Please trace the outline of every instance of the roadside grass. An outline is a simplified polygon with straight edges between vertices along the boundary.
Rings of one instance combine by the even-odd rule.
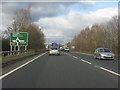
[[[33,51],[29,51],[25,53],[26,52],[22,53],[21,53],[13,55],[5,56],[6,57],[2,56],[2,63],[5,63],[16,60],[17,59],[23,58],[28,56],[36,54],[36,52],[32,50]]]

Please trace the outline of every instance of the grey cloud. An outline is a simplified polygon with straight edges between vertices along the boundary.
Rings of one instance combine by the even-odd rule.
[[[27,8],[29,4],[31,7],[31,12],[33,20],[35,20],[35,21],[42,17],[51,17],[59,15],[67,12],[68,9],[66,8],[73,4],[74,3],[70,3],[64,4],[66,3],[61,3],[53,2],[55,3],[49,2],[2,2],[2,13],[6,14],[10,14],[9,15],[14,17],[15,13],[15,11],[16,11],[23,8]]]
[[[39,18],[48,17],[53,17],[67,12],[67,10],[65,6],[61,4],[57,3],[38,3],[40,4],[36,4],[38,5],[34,7],[34,5],[31,9],[32,11],[32,15],[35,20],[38,20]]]
[[[48,40],[49,42],[53,40],[53,41],[55,40],[59,42],[59,39],[61,42],[65,42],[71,40],[74,35],[76,35],[83,29],[88,26],[90,26],[94,24],[100,24],[105,22],[111,19],[113,15],[114,16],[117,15],[117,7],[113,8],[109,8],[98,10],[94,12],[83,14],[85,13],[76,12],[72,11],[65,15],[66,16],[61,17],[45,18],[39,20],[39,22],[35,22],[39,25],[43,25],[44,28],[44,26],[47,27],[44,31],[43,29],[44,32],[47,37],[49,36]],[[108,17],[104,16],[108,13],[109,13],[109,17],[107,16]],[[60,39],[59,38],[60,36]],[[62,37],[64,38],[61,38]]]
[[[77,2],[24,2],[20,1],[22,2],[2,2],[2,13],[8,14],[14,17],[15,13],[15,11],[16,11],[22,8],[27,8],[29,4],[31,7],[31,12],[33,20],[37,21],[39,18],[48,17],[52,17],[57,16],[59,15],[68,13],[70,9],[69,8],[70,6],[75,4]],[[85,2],[83,3],[84,2],[80,2],[80,5],[83,7],[85,4]]]
[[[45,33],[47,41],[48,42],[57,41],[55,42],[65,43],[67,41],[71,40],[73,36],[79,33],[81,29],[86,27],[87,26],[95,23],[99,21],[100,22],[104,21],[106,17],[105,18],[104,16],[108,10],[104,11],[105,14],[102,14],[103,16],[99,16],[100,14],[104,12],[97,11],[99,12],[94,12],[85,14],[78,12],[71,11],[69,7],[75,4],[79,4],[81,7],[85,8],[89,8],[90,5],[92,5],[92,4],[86,5],[89,3],[81,2],[83,3],[69,2],[6,2],[1,4],[3,5],[2,11],[4,19],[4,21],[3,19],[4,26],[12,23],[9,22],[8,24],[8,21],[12,20],[14,16],[14,11],[19,9],[21,8],[25,8],[29,5],[31,5],[31,12],[34,22],[40,26],[42,26],[44,30],[42,31]],[[113,10],[115,9],[109,9],[109,11]]]
[[[88,3],[86,2],[78,2],[80,3],[74,2],[37,2],[39,3],[34,2],[33,4],[33,2],[31,3],[32,15],[35,20],[37,20],[42,17],[52,17],[60,15],[66,14],[70,11],[69,7],[75,4],[80,4],[78,5],[82,8],[88,8],[90,4],[89,5],[85,3]]]

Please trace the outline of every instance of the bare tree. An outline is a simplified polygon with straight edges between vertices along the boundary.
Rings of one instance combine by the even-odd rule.
[[[20,10],[15,11],[15,17],[12,24],[9,26],[8,26],[6,31],[5,32],[5,33],[8,37],[9,40],[9,36],[11,32],[28,32],[29,36],[28,34],[29,38],[29,49],[40,49],[44,47],[44,35],[42,31],[41,32],[41,28],[40,30],[37,25],[31,23],[34,21],[32,21],[31,12],[30,6],[27,7],[29,8],[18,9]]]
[[[109,21],[100,25],[96,24],[94,24],[91,28],[87,27],[85,29],[81,30],[81,32],[76,36],[75,36],[71,42],[71,44],[73,44],[73,42],[76,47],[76,50],[79,51],[84,52],[93,53],[94,50],[99,47],[105,47],[110,48],[113,52],[117,54],[118,52],[118,18],[116,16],[114,17]]]

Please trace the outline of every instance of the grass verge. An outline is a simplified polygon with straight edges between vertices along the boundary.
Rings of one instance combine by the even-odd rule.
[[[13,55],[5,56],[6,57],[2,56],[2,64],[4,63],[13,62],[11,61],[16,61],[27,58],[31,56],[37,55],[41,53],[43,53],[49,50],[42,49],[40,50],[29,50],[25,53],[22,53]],[[1,62],[0,61],[0,63],[1,63]]]
[[[3,57],[2,58],[2,63],[5,63],[16,60],[17,59],[18,59],[32,55],[36,54],[36,52],[32,50],[33,51],[29,51],[25,53],[23,53],[12,55],[7,56]]]

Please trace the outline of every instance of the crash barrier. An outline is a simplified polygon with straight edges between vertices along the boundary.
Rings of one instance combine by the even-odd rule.
[[[24,50],[20,50],[22,51],[2,51],[0,52],[1,56],[5,56],[4,57],[6,56],[18,54],[22,53],[26,53],[28,51]]]

